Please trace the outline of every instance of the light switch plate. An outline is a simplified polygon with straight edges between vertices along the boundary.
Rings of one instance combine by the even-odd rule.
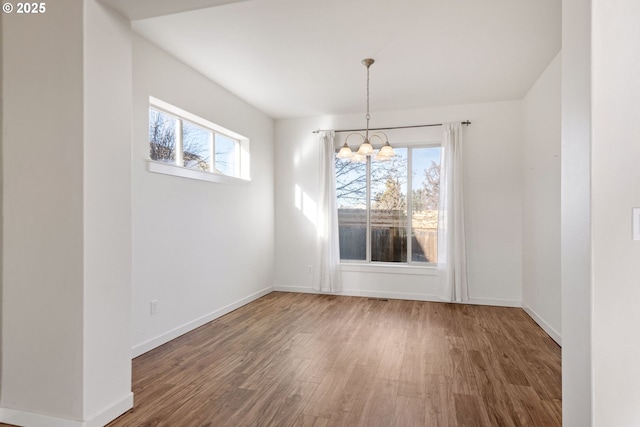
[[[632,232],[633,240],[640,240],[640,208],[632,208]]]

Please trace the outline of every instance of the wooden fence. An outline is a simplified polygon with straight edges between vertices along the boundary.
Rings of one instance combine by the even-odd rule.
[[[396,262],[407,262],[407,237],[406,226],[407,222],[406,211],[400,210],[371,210],[371,261]],[[357,260],[364,260],[366,256],[366,211],[362,209],[338,209],[339,230],[340,238],[340,253],[342,259]],[[422,211],[413,214],[412,261],[417,262],[437,262],[437,211]]]

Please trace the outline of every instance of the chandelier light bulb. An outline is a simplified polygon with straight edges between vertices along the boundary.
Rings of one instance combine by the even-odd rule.
[[[357,152],[358,154],[365,155],[365,156],[372,155],[374,151],[373,147],[366,139],[360,146]]]
[[[351,158],[351,161],[355,163],[365,163],[366,161],[366,156],[357,152],[355,154],[354,152]]]
[[[337,158],[344,159],[352,158],[353,154],[351,148],[347,145],[346,141],[343,146],[341,148],[336,156]]]
[[[393,149],[389,144],[387,141],[380,149],[378,153],[378,156],[391,158],[395,156],[395,153]]]

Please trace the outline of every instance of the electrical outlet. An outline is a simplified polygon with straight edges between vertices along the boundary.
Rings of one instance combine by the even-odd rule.
[[[151,300],[150,305],[150,313],[151,315],[155,315],[157,313],[158,309],[158,300]]]
[[[308,265],[308,266],[307,270],[308,274],[312,274],[312,265]]]

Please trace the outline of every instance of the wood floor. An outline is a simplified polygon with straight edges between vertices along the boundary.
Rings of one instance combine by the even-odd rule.
[[[394,300],[385,301],[362,298],[275,292],[133,360],[133,390],[135,394],[135,407],[108,427],[138,426],[207,427],[278,426],[399,426],[561,426],[561,382],[560,349],[521,309]]]

